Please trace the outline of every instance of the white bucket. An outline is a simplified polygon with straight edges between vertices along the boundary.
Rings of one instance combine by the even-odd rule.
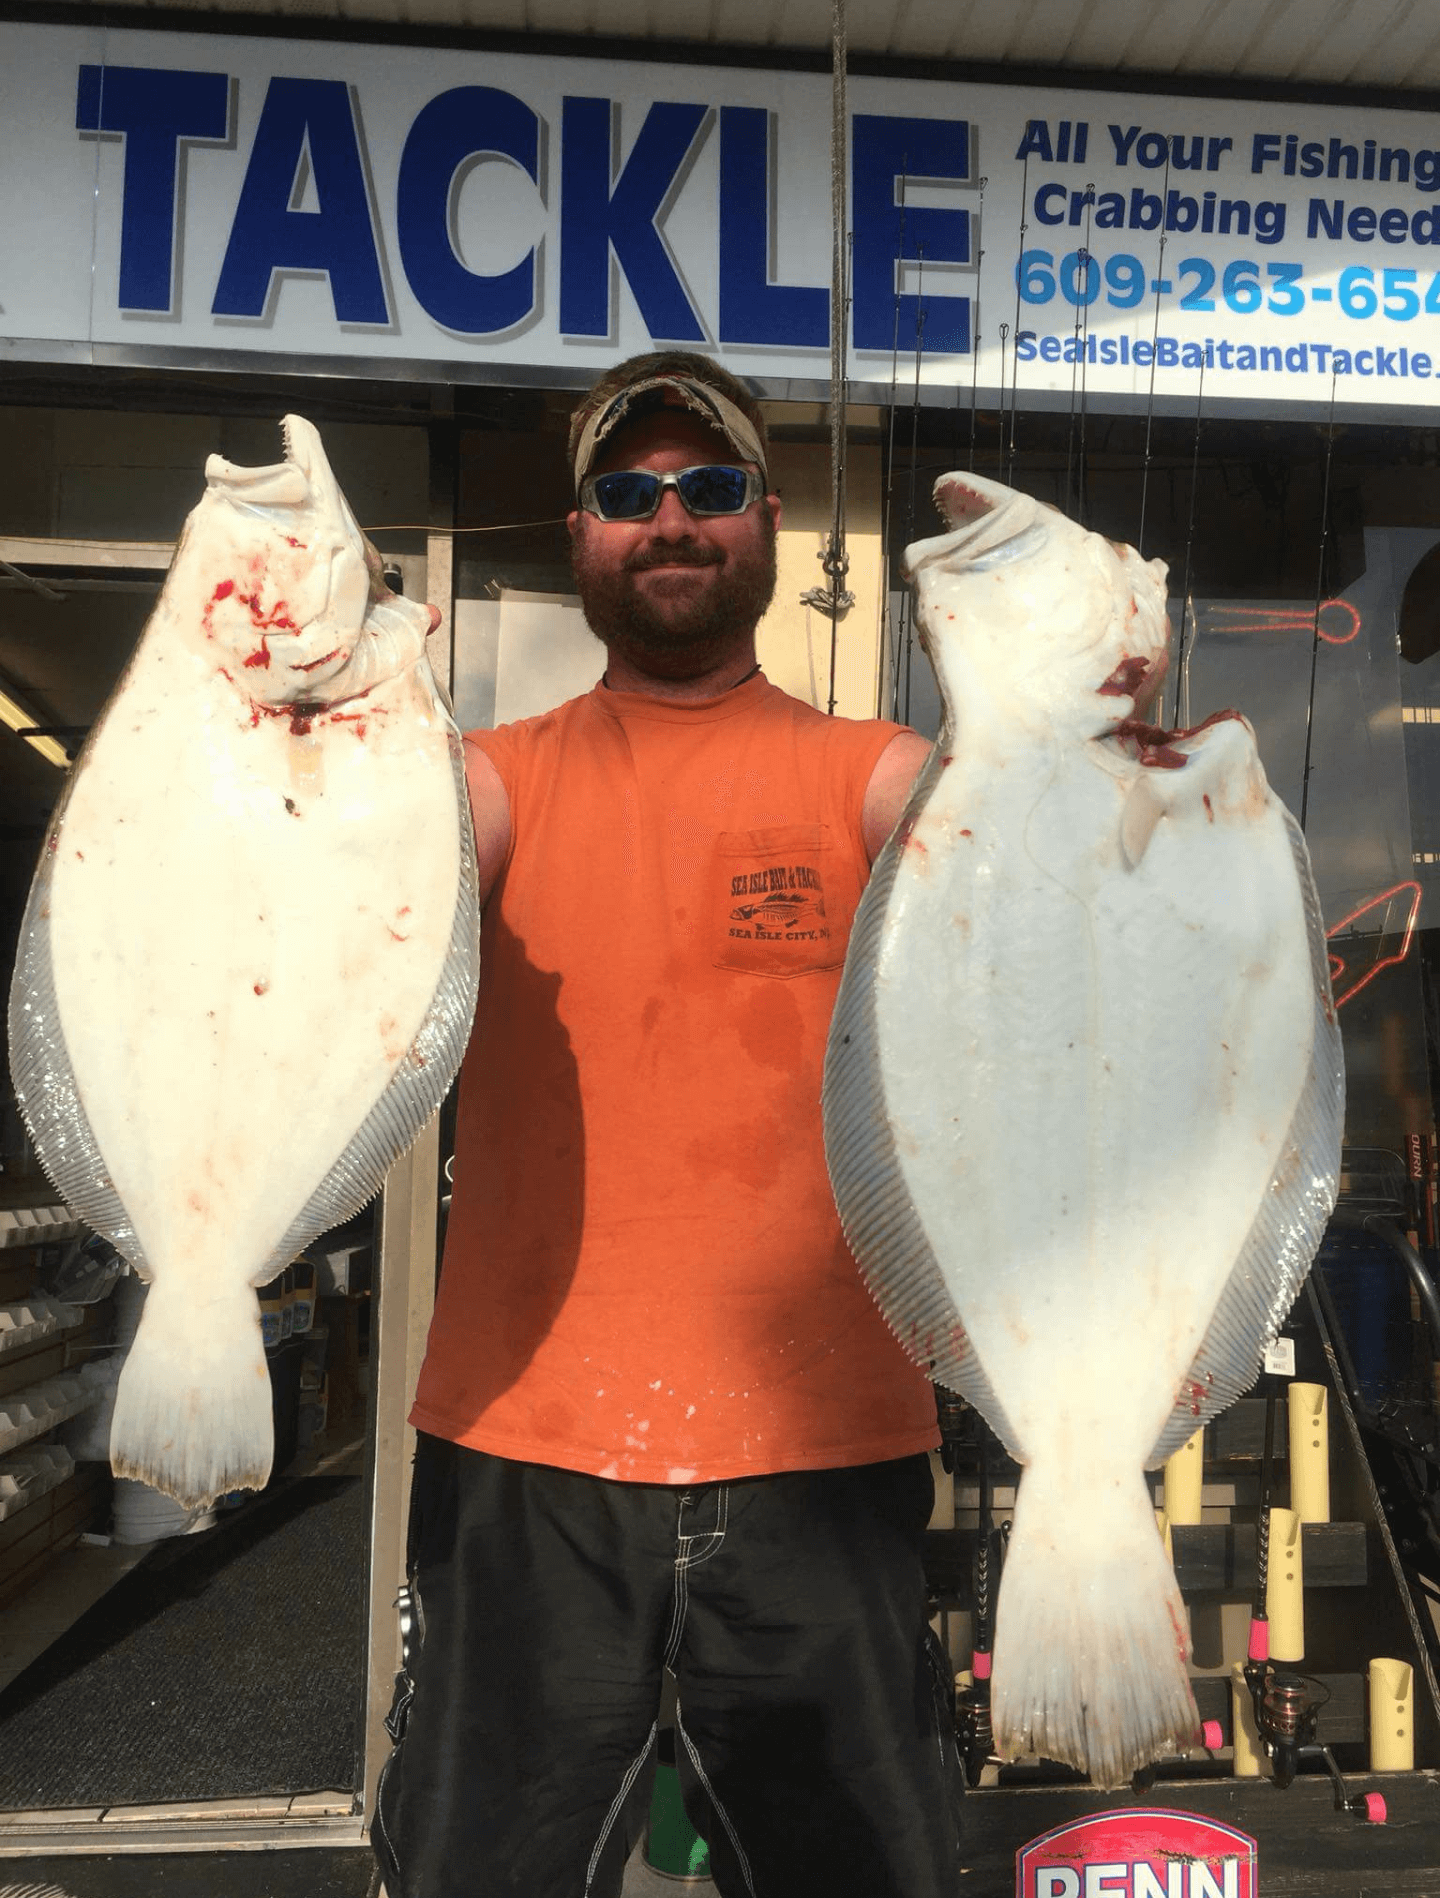
[[[214,1509],[189,1509],[157,1489],[136,1479],[115,1478],[113,1488],[113,1517],[112,1540],[118,1544],[141,1544],[200,1531],[214,1523]]]

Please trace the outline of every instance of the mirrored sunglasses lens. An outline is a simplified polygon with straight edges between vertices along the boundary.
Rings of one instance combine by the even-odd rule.
[[[694,514],[721,514],[738,513],[745,508],[748,482],[743,469],[714,464],[688,470],[680,478],[678,484],[681,497],[688,509]]]
[[[603,518],[609,520],[642,519],[654,512],[659,488],[658,478],[653,474],[642,471],[622,471],[599,476],[594,483],[594,496],[597,509]]]

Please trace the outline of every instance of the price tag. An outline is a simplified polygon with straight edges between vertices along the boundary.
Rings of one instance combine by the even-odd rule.
[[[1263,1362],[1263,1370],[1268,1374],[1293,1378],[1296,1366],[1294,1339],[1280,1335],[1266,1349]]]

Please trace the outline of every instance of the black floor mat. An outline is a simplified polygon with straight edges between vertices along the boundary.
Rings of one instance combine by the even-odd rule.
[[[0,1809],[80,1807],[303,1792],[356,1785],[364,1675],[363,1609],[366,1544],[365,1486],[358,1478],[309,1478],[260,1498],[209,1532],[163,1543],[0,1695]]]
[[[374,1890],[373,1863],[368,1850],[311,1848],[293,1851],[75,1856],[17,1859],[0,1857],[0,1898],[156,1898],[157,1893],[166,1898],[370,1898]]]

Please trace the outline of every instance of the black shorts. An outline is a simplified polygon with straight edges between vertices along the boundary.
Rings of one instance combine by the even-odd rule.
[[[410,1563],[421,1639],[401,1739],[383,1773],[372,1835],[391,1898],[614,1898],[646,1810],[665,1667],[679,1682],[675,1752],[690,1818],[710,1846],[713,1878],[727,1898],[956,1898],[961,1771],[948,1714],[947,1666],[928,1628],[920,1548],[933,1497],[927,1458],[680,1487],[622,1483],[505,1460],[422,1436],[416,1462]]]

